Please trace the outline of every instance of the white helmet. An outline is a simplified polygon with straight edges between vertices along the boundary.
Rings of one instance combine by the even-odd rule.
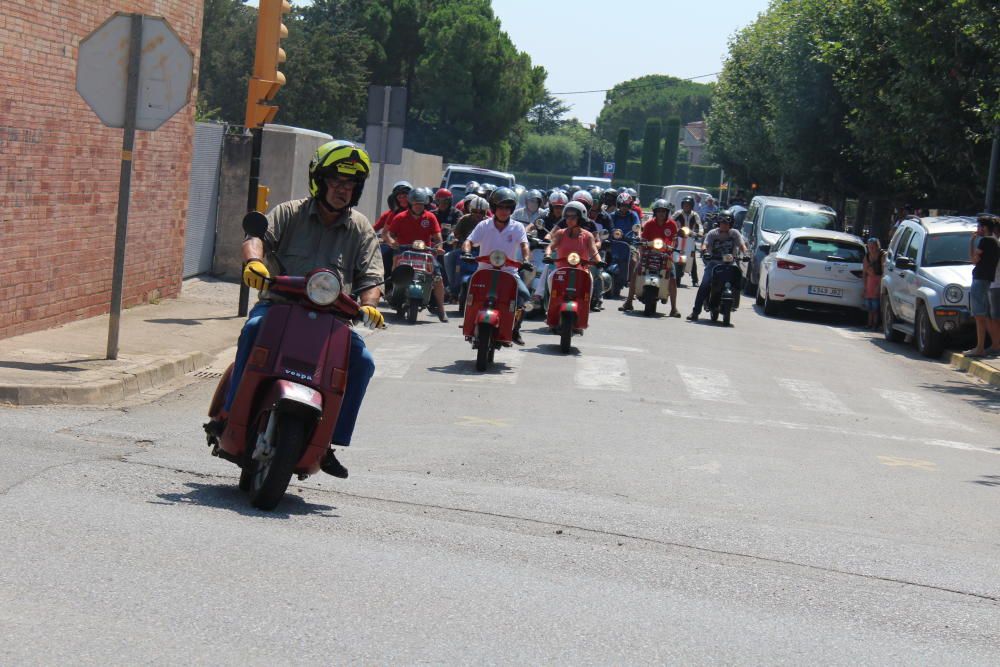
[[[584,204],[579,201],[574,200],[565,206],[563,214],[565,216],[568,211],[572,210],[577,212],[581,221],[588,219],[588,211]]]
[[[467,205],[466,208],[468,211],[487,212],[490,210],[489,204],[485,198],[476,195]]]

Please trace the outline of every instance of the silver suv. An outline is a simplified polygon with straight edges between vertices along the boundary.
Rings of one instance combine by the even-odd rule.
[[[976,229],[976,219],[967,217],[927,217],[907,219],[901,222],[890,241],[881,285],[883,329],[886,340],[900,342],[907,336],[913,337],[921,354],[930,357],[940,357],[949,338],[965,334],[974,324],[969,306],[973,266],[970,260],[970,240]]]

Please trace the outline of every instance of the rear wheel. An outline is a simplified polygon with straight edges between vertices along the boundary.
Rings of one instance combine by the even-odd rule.
[[[575,321],[575,314],[567,312],[562,314],[560,322],[560,349],[562,353],[567,354],[571,351],[571,343],[573,332],[573,328]]]
[[[764,292],[764,298],[763,309],[765,314],[769,316],[777,316],[781,310],[781,305],[778,303],[772,300],[770,296],[769,285],[765,283]]]
[[[267,511],[273,510],[284,496],[295,467],[306,444],[307,426],[306,422],[301,416],[279,412],[271,417],[278,420],[275,431],[272,455],[265,461],[252,460],[248,466],[251,478],[249,491],[252,506]]]
[[[657,287],[650,285],[648,285],[643,287],[642,299],[644,304],[644,308],[643,312],[644,316],[649,317],[653,316],[656,312],[656,305],[659,291]]]
[[[407,305],[406,314],[406,321],[411,324],[415,323],[418,317],[420,306],[420,300],[416,299],[411,299]]]
[[[929,316],[926,306],[921,305],[918,311],[916,321],[916,340],[918,351],[924,356],[933,358],[940,357],[944,348],[944,336],[935,330]]]
[[[723,325],[728,327],[730,326],[731,314],[731,306],[727,301],[722,304],[721,310]]]
[[[486,370],[492,361],[493,339],[494,331],[492,326],[486,323],[479,323],[477,333],[477,350],[476,369],[481,372]]]
[[[892,307],[887,294],[884,294],[882,299],[883,321],[883,330],[884,338],[890,342],[902,342],[906,335],[894,328],[896,320]]]

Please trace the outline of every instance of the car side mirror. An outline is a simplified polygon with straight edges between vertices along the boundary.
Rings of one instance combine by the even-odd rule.
[[[242,223],[242,227],[247,237],[251,237],[255,238],[264,239],[268,229],[268,222],[266,217],[261,213],[257,211],[250,211],[244,217]]]
[[[765,254],[769,254],[771,250],[771,245],[769,244],[762,244],[758,246],[758,250],[763,253]]]
[[[902,256],[896,258],[895,263],[895,268],[905,270],[911,270],[915,268],[915,262],[908,257]]]

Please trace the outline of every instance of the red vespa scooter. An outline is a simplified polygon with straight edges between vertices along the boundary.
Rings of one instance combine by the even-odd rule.
[[[492,268],[480,268],[472,276],[468,284],[468,291],[463,324],[463,334],[477,352],[476,367],[477,371],[485,371],[493,361],[495,349],[511,346],[516,306],[517,284],[513,275],[502,270],[506,266],[521,268],[521,263],[508,258],[503,251],[497,250],[488,255],[476,258],[476,262],[489,262]]]
[[[605,262],[584,260],[574,251],[567,256],[566,261],[569,266],[557,267],[550,275],[546,322],[549,327],[560,336],[560,349],[564,354],[570,352],[572,335],[582,335],[588,325],[592,279],[587,266],[605,266]],[[554,263],[553,258],[547,257],[545,263]]]
[[[271,511],[283,498],[293,473],[302,479],[319,471],[321,461],[330,445],[347,381],[351,341],[349,321],[357,317],[360,306],[342,291],[337,275],[326,269],[314,270],[305,277],[279,276],[268,279],[269,292],[285,297],[291,303],[273,304],[266,313],[228,416],[222,412],[233,368],[231,364],[220,380],[208,412],[212,421],[227,420],[221,434],[205,429],[212,454],[241,466],[239,489],[249,492],[252,506]],[[251,212],[244,218],[243,227],[247,235],[264,239],[268,221],[261,213]]]

